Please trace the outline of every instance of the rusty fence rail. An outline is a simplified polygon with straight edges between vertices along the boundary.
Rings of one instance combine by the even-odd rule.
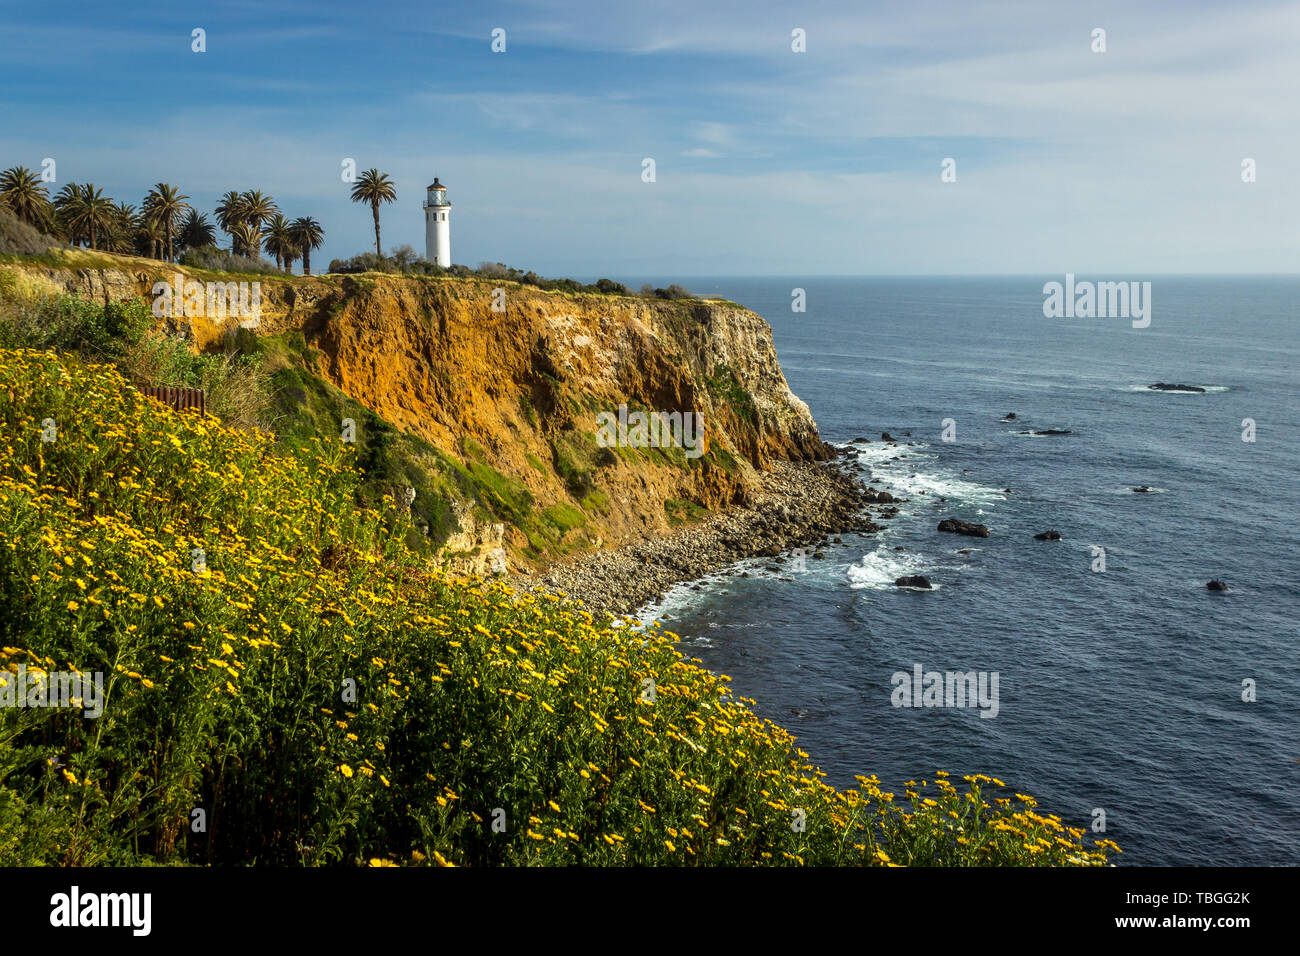
[[[167,386],[139,386],[140,393],[160,401],[178,411],[193,410],[202,415],[206,413],[206,395],[204,389]]]

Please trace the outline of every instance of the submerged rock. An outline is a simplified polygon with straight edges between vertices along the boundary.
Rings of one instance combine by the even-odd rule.
[[[1152,390],[1203,393],[1207,390],[1202,387],[1183,384],[1175,384],[1159,382],[1146,386]]]
[[[1231,590],[1224,580],[1215,579],[1207,582],[1206,586],[1209,591],[1226,591]]]
[[[1015,412],[1008,412],[1002,419],[1002,421],[1007,422],[1016,420],[1017,416]]]
[[[1044,541],[1058,541],[1062,540],[1060,533],[1053,529],[1033,536],[1035,540]]]
[[[1023,435],[1042,436],[1056,436],[1072,434],[1072,431],[1067,429],[1050,429],[1032,430],[1023,431],[1019,433]]]

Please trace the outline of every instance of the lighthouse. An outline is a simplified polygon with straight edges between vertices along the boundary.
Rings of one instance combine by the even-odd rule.
[[[422,203],[426,217],[426,260],[445,268],[451,265],[450,255],[449,219],[450,205],[446,197],[446,187],[435,177],[434,182],[428,186],[426,200]]]

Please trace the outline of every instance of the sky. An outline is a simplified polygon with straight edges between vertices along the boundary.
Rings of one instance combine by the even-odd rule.
[[[423,190],[437,175],[449,189],[453,262],[499,261],[550,276],[1062,274],[1126,277],[1171,273],[1294,272],[1300,229],[1300,127],[1300,4],[1270,2],[969,3],[965,0],[814,3],[710,0],[338,3],[315,0],[0,2],[0,168],[56,160],[56,184],[91,181],[113,197],[137,203],[157,181],[174,183],[208,216],[227,189],[267,191],[289,217],[313,215],[327,231],[313,266],[374,248],[370,210],[349,201],[343,161],[389,174],[398,198],[381,212],[384,251],[405,243],[424,253]],[[193,30],[205,30],[206,52],[193,52]],[[955,181],[943,181],[945,159],[955,160]],[[493,51],[493,31],[504,30],[504,52]],[[1254,160],[1254,182],[1243,182],[1244,160]],[[644,181],[644,160],[654,160],[654,182]]]

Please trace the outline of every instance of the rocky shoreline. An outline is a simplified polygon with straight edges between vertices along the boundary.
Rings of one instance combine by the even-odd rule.
[[[629,615],[662,596],[674,585],[699,578],[748,557],[771,557],[776,565],[785,562],[784,551],[801,547],[809,550],[808,560],[820,560],[819,547],[829,544],[833,535],[852,532],[869,533],[880,530],[866,510],[869,504],[887,505],[876,517],[889,518],[897,510],[887,507],[896,499],[865,486],[836,460],[821,462],[779,462],[764,477],[764,485],[751,505],[728,511],[657,540],[638,542],[556,564],[535,576],[516,578],[513,583],[523,589],[541,589],[578,598],[591,612]]]

